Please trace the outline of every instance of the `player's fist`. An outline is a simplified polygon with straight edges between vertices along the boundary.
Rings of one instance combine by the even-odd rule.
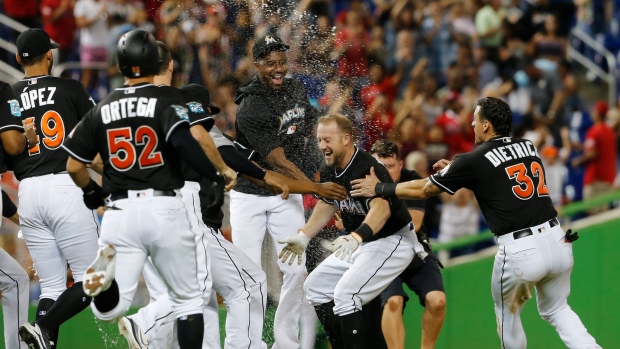
[[[24,119],[22,123],[24,127],[24,132],[23,134],[26,140],[26,146],[29,150],[30,149],[37,145],[37,139],[36,130],[34,122],[30,120],[28,121]]]
[[[224,188],[226,192],[227,192],[234,188],[237,182],[237,173],[229,167],[227,166],[219,172],[221,173],[227,183]]]
[[[104,206],[105,203],[103,198],[102,189],[96,182],[91,179],[86,187],[82,188],[83,192],[83,200],[87,208],[94,210],[99,207]]]
[[[303,254],[310,240],[308,236],[300,230],[297,235],[289,236],[282,239],[277,242],[281,244],[286,244],[280,253],[278,257],[284,263],[288,262],[289,265],[292,265],[296,257],[298,261],[298,265],[301,265],[302,261]]]

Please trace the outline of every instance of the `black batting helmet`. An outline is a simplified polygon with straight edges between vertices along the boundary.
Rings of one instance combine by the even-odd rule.
[[[123,76],[133,78],[151,76],[157,75],[159,71],[159,57],[157,43],[153,35],[143,30],[137,29],[124,34],[120,39],[117,46],[117,58],[119,69]]]

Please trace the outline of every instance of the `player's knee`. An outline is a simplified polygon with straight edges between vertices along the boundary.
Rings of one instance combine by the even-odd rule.
[[[384,307],[384,309],[391,313],[403,314],[402,313],[404,305],[404,298],[401,296],[391,296],[387,301]]]
[[[116,307],[111,310],[107,312],[102,312],[97,309],[95,302],[91,302],[91,307],[92,311],[96,318],[105,323],[114,323],[116,322],[125,315],[129,308],[129,304],[126,304],[121,300]]]
[[[445,293],[438,291],[434,291],[426,295],[425,301],[425,305],[429,312],[435,315],[439,315],[444,313],[446,308],[446,298]]]

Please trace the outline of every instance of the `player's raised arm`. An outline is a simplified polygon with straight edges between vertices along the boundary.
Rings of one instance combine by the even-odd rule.
[[[439,195],[443,190],[437,186],[428,178],[399,183],[381,183],[374,173],[374,167],[371,171],[371,175],[365,178],[351,181],[353,190],[350,194],[354,197],[370,197],[379,196],[388,198],[391,197],[397,197],[403,199],[413,199],[417,200],[426,199],[432,196]]]

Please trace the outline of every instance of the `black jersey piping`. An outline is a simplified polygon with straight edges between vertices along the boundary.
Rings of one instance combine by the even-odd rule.
[[[207,117],[197,120],[190,122],[190,126],[194,126],[195,125],[200,124],[208,120],[213,120],[213,117],[211,116],[207,116]]]
[[[141,85],[137,85],[125,87],[122,87],[116,88],[116,90],[120,90],[135,89],[151,86],[156,86],[150,83],[146,83],[148,84]]]
[[[169,138],[172,133],[176,128],[179,124],[184,123],[188,123],[189,125],[189,121],[187,120],[180,120],[174,124],[169,130],[165,138],[165,141],[168,142]]]
[[[42,78],[51,77],[48,75],[37,75],[39,76],[25,77],[22,79],[18,81],[28,81],[34,79],[38,79]]]
[[[455,192],[446,187],[435,180],[434,177],[436,175],[432,175],[428,177],[433,183],[439,186],[445,190],[452,195],[456,193]]]
[[[338,175],[337,170],[338,169],[334,168],[334,173],[336,177],[337,178],[341,177],[348,169],[349,168],[356,157],[359,151],[359,147],[358,149],[356,145],[355,147],[355,151],[356,150],[354,154],[349,162],[342,172],[339,174]]]

